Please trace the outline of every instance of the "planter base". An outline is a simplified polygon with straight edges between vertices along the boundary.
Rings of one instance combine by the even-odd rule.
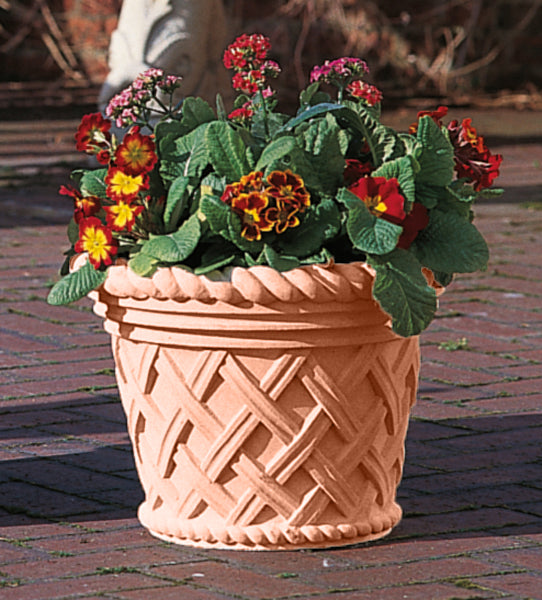
[[[138,514],[139,520],[153,536],[166,542],[184,546],[225,550],[268,551],[311,549],[318,549],[350,546],[373,541],[386,537],[401,520],[402,511],[399,505],[394,503],[389,512],[389,516],[377,519],[372,523],[344,524],[337,526],[330,525],[295,527],[279,527],[267,528],[253,527],[243,528],[233,527],[225,529],[219,527],[217,531],[212,531],[203,523],[198,527],[191,523],[163,523],[164,530],[154,529],[160,525],[142,502]]]

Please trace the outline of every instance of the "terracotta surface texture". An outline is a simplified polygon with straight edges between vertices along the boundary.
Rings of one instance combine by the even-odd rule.
[[[391,331],[388,317],[371,298],[373,273],[362,263],[350,265],[310,266],[282,274],[266,267],[232,270],[229,281],[216,281],[175,268],[159,271],[142,285],[126,266],[115,267],[96,297],[95,312],[105,319],[105,329],[111,334],[118,382],[138,471],[146,497],[138,512],[141,521],[155,536],[181,544],[206,547],[252,549],[285,549],[344,545],[384,537],[401,518],[401,510],[395,499],[403,467],[405,437],[410,409],[415,400],[419,365],[418,338],[401,339]]]

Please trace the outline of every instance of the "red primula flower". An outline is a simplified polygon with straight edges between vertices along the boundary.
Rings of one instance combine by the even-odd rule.
[[[419,119],[424,116],[428,116],[432,118],[435,123],[440,127],[442,127],[442,118],[446,116],[448,112],[448,108],[445,106],[439,106],[437,110],[432,111],[426,110],[418,112],[417,118],[416,122],[410,125],[409,130],[409,134],[415,135],[417,131],[418,127]]]
[[[310,196],[306,189],[302,178],[288,169],[285,171],[274,171],[269,174],[267,178],[268,186],[266,190],[267,194],[284,204],[294,207],[301,212],[310,205]]]
[[[110,129],[111,127],[111,121],[104,119],[100,112],[84,115],[75,135],[76,149],[89,154],[97,154],[107,148],[111,139]]]
[[[112,258],[117,252],[117,245],[112,236],[112,232],[106,227],[101,222],[97,217],[90,217],[79,222],[79,239],[75,245],[75,251],[79,253],[87,252],[91,264],[97,269],[102,265],[106,266],[112,264]]]
[[[79,191],[71,186],[66,186],[62,185],[59,190],[60,194],[72,197],[74,202],[74,221],[77,223],[86,218],[97,214],[101,208],[101,199],[95,196],[82,196]]]
[[[135,223],[136,217],[143,211],[144,207],[140,205],[133,205],[120,199],[115,205],[103,207],[106,213],[107,225],[114,231],[131,231]]]
[[[233,199],[243,193],[247,194],[254,191],[259,192],[263,191],[263,179],[262,181],[263,173],[260,171],[254,171],[247,175],[241,177],[240,181],[227,185],[220,199],[231,207]]]
[[[149,181],[147,173],[141,173],[137,175],[130,175],[117,167],[113,167],[109,169],[105,179],[107,196],[116,201],[122,200],[128,201],[136,197],[140,191],[149,187]]]
[[[429,213],[425,206],[415,201],[411,210],[400,224],[403,228],[403,231],[400,236],[397,247],[404,249],[408,249],[416,238],[420,231],[424,229],[429,223]]]
[[[494,180],[499,174],[499,169],[502,162],[502,155],[492,155],[485,144],[483,138],[477,134],[476,130],[471,124],[471,119],[467,118],[459,125],[457,119],[449,123],[448,128],[454,151],[455,170],[459,178],[465,178],[474,183],[474,189],[478,191],[491,186]]]
[[[232,203],[232,210],[241,218],[242,224],[241,236],[250,241],[261,240],[261,232],[267,232],[272,230],[274,223],[268,220],[265,211],[269,202],[265,194],[257,192],[252,192],[248,193],[243,193],[233,198]]]
[[[350,186],[363,177],[370,174],[374,169],[372,165],[369,161],[365,162],[362,162],[356,159],[346,159],[346,166],[343,173],[343,177],[346,187]]]
[[[125,135],[122,143],[117,149],[115,153],[115,161],[116,165],[129,175],[137,175],[141,173],[147,173],[152,170],[158,159],[155,150],[155,145],[150,136],[140,134],[138,127],[134,127],[132,131]]]
[[[359,180],[348,189],[362,200],[373,215],[377,216],[396,224],[400,224],[405,219],[406,215],[404,208],[405,198],[400,194],[398,182],[396,178],[387,179],[383,177],[372,177],[368,176]]]

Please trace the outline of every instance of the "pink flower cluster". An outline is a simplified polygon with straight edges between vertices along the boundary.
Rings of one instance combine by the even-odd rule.
[[[314,67],[311,73],[310,82],[336,83],[340,82],[345,84],[349,83],[355,79],[359,79],[370,72],[366,62],[359,58],[347,57],[343,57],[332,61],[327,60],[323,65]]]
[[[146,108],[149,101],[156,97],[159,92],[167,94],[172,94],[181,84],[181,78],[173,75],[165,75],[162,69],[150,68],[138,76],[131,85],[112,98],[105,110],[106,116],[115,119],[116,127],[128,127],[136,123]]]
[[[314,82],[331,84],[339,88],[339,101],[341,101],[345,91],[351,98],[363,101],[372,107],[382,101],[382,94],[380,90],[373,85],[363,82],[362,78],[370,72],[366,63],[362,59],[351,57],[344,57],[331,61],[326,61],[323,65],[314,67],[311,73],[310,80],[313,84]]]

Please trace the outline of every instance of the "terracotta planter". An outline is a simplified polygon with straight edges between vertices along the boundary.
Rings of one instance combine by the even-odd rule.
[[[96,313],[105,318],[105,329],[111,334],[118,381],[139,474],[146,498],[139,510],[140,521],[156,537],[177,543],[203,547],[247,549],[287,549],[336,546],[372,540],[386,535],[402,516],[395,499],[404,461],[404,444],[410,409],[415,400],[419,365],[418,338],[401,339],[391,331],[388,317],[371,298],[373,274],[363,263],[345,265],[303,267],[283,274],[266,267],[232,269],[230,281],[216,281],[176,268],[159,270],[151,280],[138,277],[125,266],[113,266],[103,287],[94,294]]]

